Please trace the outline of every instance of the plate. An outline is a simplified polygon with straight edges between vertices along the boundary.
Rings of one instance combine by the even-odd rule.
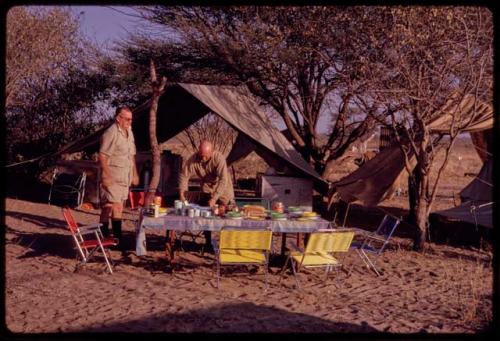
[[[320,219],[320,216],[316,216],[314,217],[300,217],[296,219],[299,221],[311,221]]]
[[[264,220],[266,219],[262,217],[258,217],[250,216],[251,217],[247,217],[246,219],[251,220],[257,220],[262,221],[260,220]]]
[[[241,216],[225,216],[225,219],[238,220],[240,220],[244,218]]]
[[[270,220],[277,221],[285,221],[288,219],[286,217],[282,217],[280,218],[273,218]]]

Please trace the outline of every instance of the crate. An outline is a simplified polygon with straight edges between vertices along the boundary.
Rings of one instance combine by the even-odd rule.
[[[258,196],[269,200],[269,202],[278,201],[282,202],[286,206],[301,206],[312,210],[313,183],[311,179],[278,175],[271,175],[257,174],[257,184]]]

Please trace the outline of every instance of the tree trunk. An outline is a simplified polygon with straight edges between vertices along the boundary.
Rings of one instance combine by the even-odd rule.
[[[156,121],[158,104],[160,95],[166,84],[166,78],[162,77],[162,82],[158,84],[154,62],[151,59],[150,66],[151,82],[153,91],[151,108],[149,114],[149,130],[152,159],[152,177],[149,185],[149,189],[145,199],[145,206],[151,204],[156,193],[156,190],[159,184],[161,168],[161,164],[160,151],[156,134],[156,128],[157,124]]]
[[[407,222],[412,225],[417,225],[417,218],[416,220],[417,215],[416,210],[417,204],[417,200],[419,196],[419,192],[420,178],[417,172],[415,167],[411,173],[408,178],[408,190],[409,208],[409,212]]]
[[[426,240],[427,230],[428,226],[427,217],[426,210],[427,212],[427,204],[425,198],[421,197],[417,200],[419,201],[417,205],[416,212],[416,224],[417,228],[415,234],[413,249],[416,251],[423,251]]]
[[[414,171],[416,180],[416,188],[419,190],[416,194],[416,206],[414,211],[415,216],[415,220],[416,230],[415,232],[413,249],[416,251],[423,251],[426,240],[428,225],[427,208],[428,204],[426,196],[426,185],[428,180],[429,180],[427,175],[422,173],[420,168],[415,167]]]

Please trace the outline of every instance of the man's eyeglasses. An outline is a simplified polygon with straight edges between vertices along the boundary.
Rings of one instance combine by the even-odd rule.
[[[130,118],[127,118],[120,115],[120,117],[124,120],[128,122],[130,122],[134,119]]]

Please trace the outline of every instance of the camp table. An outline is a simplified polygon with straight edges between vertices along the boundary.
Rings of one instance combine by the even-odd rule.
[[[170,214],[156,218],[151,216],[144,215],[141,209],[136,227],[136,254],[139,256],[145,256],[147,251],[146,244],[146,230],[174,231],[218,231],[225,226],[235,226],[249,228],[256,228],[270,227],[273,232],[282,233],[282,244],[281,253],[284,254],[286,237],[286,233],[310,233],[320,229],[331,228],[330,222],[321,218],[315,220],[305,221],[300,221],[291,219],[285,220],[267,220],[231,219],[215,217],[192,217]],[[170,243],[171,257],[173,251],[172,244],[175,237],[171,236]]]

